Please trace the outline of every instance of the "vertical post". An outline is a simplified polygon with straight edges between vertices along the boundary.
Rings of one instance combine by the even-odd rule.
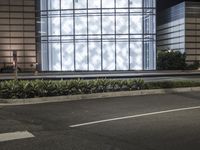
[[[102,1],[103,0],[100,0],[100,9],[101,23],[101,71],[105,70],[104,69],[103,66],[104,68],[103,55],[103,10],[102,6],[103,8]]]
[[[145,40],[146,36],[145,33],[146,35],[145,30],[145,14],[147,10],[145,9],[147,9],[145,5],[145,0],[142,0],[142,70],[147,70],[146,65],[147,56],[145,54],[145,50],[146,52],[145,47]]]
[[[13,51],[13,60],[14,68],[15,72],[14,70],[15,76],[15,80],[17,80],[18,73],[17,70],[17,51]]]
[[[37,76],[38,74],[38,63],[36,61],[35,66],[35,70],[34,75]]]

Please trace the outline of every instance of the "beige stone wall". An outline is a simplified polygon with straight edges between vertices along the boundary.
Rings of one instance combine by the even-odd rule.
[[[22,70],[28,70],[33,69],[33,68],[31,64],[36,63],[36,43],[35,34],[36,36],[35,29],[35,0],[0,0],[0,69],[4,66],[11,66],[13,63],[13,51],[17,51],[17,55],[18,65]]]
[[[186,40],[185,38],[186,43],[185,48],[186,46],[187,61],[191,62],[196,61],[194,60],[200,61],[200,17],[195,17],[193,18],[186,18]]]

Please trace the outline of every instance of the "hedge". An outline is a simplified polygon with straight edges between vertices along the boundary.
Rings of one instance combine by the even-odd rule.
[[[145,83],[144,80],[140,79],[118,80],[100,79],[97,79],[95,80],[59,80],[61,81],[55,80],[19,80],[1,81],[0,84],[0,98],[10,99],[25,98],[43,97],[54,96],[70,95],[83,94],[99,93],[104,92],[127,91],[146,89],[172,88],[183,87],[193,87],[200,86],[200,81],[176,81],[154,82],[149,82]]]

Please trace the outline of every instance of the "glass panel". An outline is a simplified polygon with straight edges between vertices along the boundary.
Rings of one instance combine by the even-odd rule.
[[[129,68],[129,53],[128,42],[117,42],[116,46],[117,58],[116,57],[117,61],[117,70],[128,70]]]
[[[89,20],[89,34],[100,34],[101,32],[101,21],[100,17],[94,16],[91,17],[90,16],[88,22]]]
[[[48,4],[49,4],[48,8],[49,10],[60,9],[60,1],[58,0],[48,0]]]
[[[143,62],[141,61],[143,61],[142,56],[142,42],[131,42],[130,47],[130,62],[131,70],[142,70],[143,67],[142,66]]]
[[[73,9],[73,0],[61,0],[61,9]],[[57,0],[57,1],[58,1],[59,0]]]
[[[117,34],[127,34],[128,32],[128,16],[117,16],[116,19],[116,25],[117,23],[116,30]]]
[[[41,0],[40,3],[40,9],[43,10],[47,10],[47,1],[45,0]]]
[[[147,7],[155,7],[156,2],[155,4],[156,0],[147,0],[149,1],[144,1],[144,6]]]
[[[103,45],[103,70],[115,70],[115,43],[113,42],[104,42]]]
[[[76,70],[87,70],[87,43],[77,43],[76,41]]]
[[[114,8],[114,0],[102,0],[102,8]]]
[[[99,42],[90,42],[89,45],[89,70],[101,70],[101,43]]]
[[[72,43],[63,43],[62,46],[62,51],[63,55],[62,58],[63,62],[62,63],[63,71],[73,71],[74,69],[74,44]]]
[[[117,8],[121,8],[126,7],[127,9],[128,5],[128,1],[130,0],[116,0],[116,6]]]
[[[42,36],[43,36],[47,35],[48,31],[47,32],[48,28],[47,29],[48,25],[47,18],[41,18],[41,31],[40,32]]]
[[[87,1],[85,0],[74,0],[75,2],[75,8],[87,8]]]
[[[142,34],[142,16],[131,16],[130,19],[130,25],[131,29],[130,27],[130,32],[133,34],[140,34],[138,33]]]
[[[61,21],[62,27],[62,35],[72,35],[73,33],[73,18],[71,17],[62,17]]]
[[[76,27],[75,25],[75,30],[76,34],[87,34],[87,18],[85,17],[76,17],[75,19],[75,23]]]
[[[142,7],[142,0],[130,0],[130,7]]]
[[[48,19],[49,21],[48,26],[49,24],[49,32],[48,30],[50,36],[51,35],[60,35],[60,18],[58,17],[53,17]]]
[[[155,62],[156,56],[156,49],[155,42],[153,41],[147,41],[149,42],[145,42],[144,45],[144,64],[145,66],[144,65],[145,68],[143,69],[152,70],[154,69],[156,65],[156,60]]]
[[[50,70],[53,71],[60,71],[61,69],[61,61],[60,56],[61,58],[60,53],[60,43],[49,43],[49,52],[50,66]]]
[[[88,0],[88,7],[91,8],[100,8],[100,0]]]
[[[115,27],[114,26],[114,16],[103,16],[103,24],[102,22],[103,32],[102,30],[103,34],[114,34]]]
[[[48,71],[49,65],[48,67],[49,62],[48,57],[48,47],[47,43],[41,43],[42,55],[41,64],[42,62],[42,70],[47,71]]]
[[[155,20],[155,16],[151,15],[147,15],[146,17],[145,15],[144,26],[144,33],[147,34],[154,34],[156,32],[155,29],[156,21]],[[178,31],[176,30],[176,28],[174,32]],[[178,30],[180,30],[179,27]]]

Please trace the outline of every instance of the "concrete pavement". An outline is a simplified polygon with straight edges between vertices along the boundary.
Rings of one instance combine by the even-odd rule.
[[[3,142],[0,142],[0,149],[3,150],[72,150],[199,150],[200,146],[200,108],[200,92],[191,92],[189,93],[158,95],[129,97],[113,98],[98,100],[92,100],[78,101],[58,103],[21,106],[12,106],[0,107],[0,134],[18,131],[27,131],[34,135],[34,138],[21,139]],[[134,118],[127,118],[119,120],[110,120],[110,121],[71,128],[72,125],[80,124],[95,121],[99,121],[108,119],[119,118],[138,115]],[[152,113],[154,114],[140,116],[143,114],[149,114]]]

